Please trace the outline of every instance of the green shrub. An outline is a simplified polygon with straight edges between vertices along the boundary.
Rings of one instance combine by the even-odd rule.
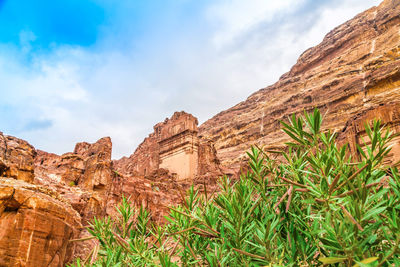
[[[220,180],[220,192],[213,197],[202,195],[191,187],[184,204],[171,209],[165,225],[157,226],[149,222],[149,214],[142,208],[135,213],[125,198],[118,210],[121,216],[120,221],[114,221],[109,218],[95,220],[89,231],[99,240],[100,248],[94,266],[298,266],[306,266],[328,264],[339,266],[400,266],[400,176],[396,166],[383,166],[383,160],[390,150],[388,144],[394,137],[389,130],[384,130],[379,122],[374,122],[372,127],[366,125],[366,132],[370,141],[364,148],[358,147],[361,160],[351,157],[347,145],[338,147],[335,133],[321,131],[322,115],[316,110],[311,114],[305,113],[304,117],[292,116],[288,123],[282,123],[284,131],[291,139],[284,151],[265,151],[254,146],[248,154],[250,170],[235,182],[226,177]],[[82,261],[75,264],[80,267]]]

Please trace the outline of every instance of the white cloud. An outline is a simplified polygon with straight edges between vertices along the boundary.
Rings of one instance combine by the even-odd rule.
[[[255,0],[251,1],[235,0],[222,0],[209,7],[208,14],[209,19],[214,21],[222,29],[213,38],[214,44],[218,47],[226,45],[232,42],[234,42],[235,38],[252,29],[256,25],[262,22],[271,22],[277,13],[286,12],[291,9],[295,9],[302,4],[305,0],[287,0],[275,1]]]

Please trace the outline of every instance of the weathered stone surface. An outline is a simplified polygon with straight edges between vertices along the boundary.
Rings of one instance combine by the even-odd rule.
[[[25,141],[12,136],[3,135],[0,131],[0,176],[6,177],[10,177],[15,179],[22,180],[28,182],[32,182],[34,177],[34,159],[36,155],[36,150],[29,143]]]
[[[179,180],[193,179],[200,175],[209,174],[215,174],[215,178],[222,173],[219,164],[215,149],[211,141],[204,139],[198,137],[197,119],[193,115],[183,112],[175,112],[171,118],[159,123],[154,126],[154,132],[150,134],[129,158],[125,157],[119,160],[114,161],[114,168],[120,173],[126,176],[150,176],[159,169],[166,169],[175,174]]]
[[[64,200],[56,193],[46,188],[29,184],[22,181],[6,178],[0,178],[0,266],[29,266],[33,267],[46,266],[63,266],[72,258],[74,251],[74,244],[68,241],[78,236],[80,226],[80,218],[77,212]]]
[[[193,178],[197,175],[199,154],[199,140],[197,135],[198,131],[197,126],[198,122],[196,118],[190,114],[183,112],[175,112],[171,118],[166,120],[162,123],[157,124],[154,128],[157,137],[160,150],[159,151],[159,155],[160,159],[159,164],[159,168],[164,168],[174,173],[176,173],[179,179],[188,179]]]
[[[182,181],[178,183],[175,177],[168,172],[167,170],[159,169],[146,178],[144,177],[129,177],[124,179],[122,185],[122,193],[131,200],[134,205],[138,208],[142,206],[146,208],[151,214],[152,221],[165,222],[164,216],[168,214],[168,207],[174,206],[181,203],[181,199],[180,190],[186,190],[182,188],[187,188],[186,183]]]
[[[198,155],[199,153],[198,166],[198,170],[197,172],[199,176],[206,175],[213,175],[218,176],[222,175],[223,172],[221,168],[220,162],[217,156],[217,152],[212,142],[207,140],[205,140],[200,137],[199,150]]]
[[[366,110],[349,120],[343,130],[339,135],[339,140],[343,143],[348,143],[353,157],[361,158],[356,146],[359,145],[362,149],[366,145],[370,145],[371,141],[365,131],[365,124],[369,124],[372,129],[373,120],[380,120],[382,124],[394,133],[400,133],[400,104],[393,104],[389,105],[383,105],[379,107]],[[400,135],[394,138],[389,144],[392,148],[389,154],[385,158],[385,164],[391,165],[400,160]]]
[[[229,109],[218,114],[199,127],[199,134],[213,141],[222,165],[238,170],[242,161],[245,156],[244,152],[253,144],[266,145],[272,148],[280,147],[287,140],[285,135],[281,132],[279,121],[294,113],[299,114],[317,107],[324,113],[324,127],[340,132],[345,126],[347,122],[365,111],[376,109],[383,105],[399,106],[400,99],[400,2],[396,0],[385,0],[378,7],[374,7],[356,16],[351,20],[337,27],[326,35],[322,43],[304,52],[290,71],[282,76],[278,82],[253,94],[244,101]]]
[[[144,207],[150,212],[152,220],[159,223],[166,222],[164,216],[168,215],[169,207],[173,207],[179,204],[183,204],[183,199],[186,195],[187,190],[192,186],[201,192],[205,192],[205,186],[209,195],[216,190],[216,177],[210,173],[204,175],[198,176],[194,179],[179,179],[176,174],[171,174],[167,169],[158,169],[146,177],[142,176],[121,177],[118,183],[120,187],[119,192],[129,199],[137,208]]]
[[[282,76],[278,82],[251,95],[248,99],[210,119],[197,129],[197,118],[184,112],[177,112],[170,118],[154,126],[154,132],[149,135],[131,156],[111,161],[111,138],[103,138],[93,144],[84,142],[77,144],[73,152],[57,155],[41,151],[36,155],[35,149],[26,142],[0,133],[0,176],[7,176],[15,179],[0,178],[0,266],[61,266],[70,259],[74,248],[67,240],[78,235],[83,238],[89,234],[84,231],[78,231],[80,221],[85,224],[96,216],[115,215],[115,209],[124,194],[138,207],[143,206],[150,210],[153,220],[162,222],[170,206],[181,203],[184,192],[192,185],[201,192],[209,194],[217,190],[216,179],[223,174],[232,174],[244,167],[245,151],[253,144],[265,145],[270,148],[280,148],[287,140],[278,122],[293,113],[299,114],[317,107],[323,112],[325,119],[324,127],[338,132],[340,143],[349,142],[351,151],[355,157],[359,156],[355,148],[355,143],[361,145],[365,134],[362,125],[374,118],[380,119],[395,132],[400,132],[400,2],[396,0],[386,0],[378,7],[373,7],[331,31],[319,45],[304,52],[290,71]],[[393,149],[385,161],[390,164],[400,160],[400,136],[392,140]],[[77,243],[75,256],[85,256],[94,245],[92,241]],[[14,179],[37,183],[45,187],[31,185]]]
[[[151,212],[153,221],[164,222],[164,216],[168,214],[168,207],[174,206],[181,203],[187,189],[192,185],[203,193],[208,186],[209,192],[215,191],[217,180],[223,173],[212,142],[198,136],[197,119],[190,114],[183,112],[175,112],[171,118],[154,126],[154,132],[150,134],[129,158],[125,157],[115,161],[113,166],[119,177],[113,185],[113,189],[118,193],[113,195],[111,202],[116,203],[120,200],[121,193],[130,199],[137,207],[144,206]]]
[[[56,191],[65,198],[80,215],[82,224],[86,225],[93,220],[94,217],[102,217],[108,215],[112,215],[115,211],[115,206],[119,203],[121,196],[121,191],[113,189],[119,183],[114,181],[116,175],[112,169],[112,163],[111,159],[112,145],[110,137],[105,137],[92,144],[85,142],[76,144],[74,152],[65,153],[61,156],[41,151],[38,151],[38,155],[35,161],[35,183],[45,186]],[[77,242],[75,256],[84,257],[90,252],[94,245],[93,241]],[[83,238],[91,235],[85,229],[79,233],[79,238]]]
[[[71,204],[81,215],[83,219],[83,223],[92,220],[94,216],[104,216],[106,213],[107,200],[110,193],[114,174],[112,170],[111,152],[112,148],[111,138],[105,137],[92,144],[84,142],[76,145],[73,153],[66,153],[60,156],[53,154],[39,151],[35,161],[35,183],[44,185],[60,193],[64,198],[68,199]]]
[[[39,150],[37,150],[37,156],[35,159],[35,182],[42,183],[41,179],[45,179],[44,183],[45,182],[50,182],[53,184],[66,184],[73,185],[77,184],[80,180],[84,172],[84,159],[80,155],[73,153],[66,153],[60,156],[55,154],[49,153]]]
[[[148,175],[159,168],[159,146],[156,138],[154,133],[152,133],[140,144],[133,154],[128,157],[124,157],[118,160],[113,160],[114,168],[117,172],[126,175],[131,176]]]

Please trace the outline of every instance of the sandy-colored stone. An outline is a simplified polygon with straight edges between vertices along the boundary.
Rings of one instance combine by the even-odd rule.
[[[33,267],[48,266],[63,266],[72,258],[76,244],[68,241],[78,236],[80,226],[80,217],[76,211],[64,200],[56,193],[46,188],[29,184],[22,181],[6,178],[0,179],[0,266],[29,266]]]
[[[150,134],[129,158],[125,157],[119,160],[114,161],[114,168],[120,173],[126,176],[150,176],[159,169],[166,169],[170,172],[176,174],[178,179],[182,180],[193,179],[200,175],[209,174],[213,173],[216,177],[221,175],[221,170],[215,149],[211,141],[202,138],[198,136],[197,119],[193,115],[183,112],[175,112],[171,118],[159,123],[154,126],[154,132]]]
[[[348,143],[353,157],[361,159],[361,155],[357,149],[357,144],[362,148],[372,143],[365,130],[365,125],[368,124],[372,129],[374,120],[380,120],[385,129],[391,131],[395,134],[400,132],[400,104],[393,104],[391,105],[383,105],[379,107],[366,110],[362,113],[350,119],[347,123],[343,131],[339,133],[339,140],[343,143]],[[400,135],[394,137],[389,144],[391,150],[385,158],[385,164],[390,165],[397,163],[400,159]]]
[[[12,178],[28,182],[32,182],[34,178],[34,159],[36,155],[36,151],[35,148],[25,141],[12,136],[4,135],[0,131],[0,176]]]
[[[159,151],[159,168],[164,168],[176,174],[181,179],[188,179],[193,178],[197,175],[199,154],[198,148],[199,148],[198,130],[197,126],[198,122],[196,118],[190,114],[183,112],[175,112],[173,116],[162,123],[157,124],[154,128],[158,141],[160,150]]]
[[[112,145],[110,137],[105,137],[92,144],[84,142],[77,144],[73,152],[66,153],[60,156],[42,151],[38,151],[38,155],[35,161],[35,183],[44,185],[60,193],[64,198],[68,199],[73,207],[79,212],[83,219],[83,223],[86,223],[94,218],[94,216],[102,216],[106,215],[106,206],[109,193],[111,189],[113,176],[111,156]]]
[[[373,7],[334,29],[328,33],[320,44],[305,51],[289,72],[283,75],[275,84],[255,92],[244,101],[225,111],[218,114],[199,127],[199,134],[214,142],[218,157],[223,165],[238,171],[245,157],[245,152],[252,144],[265,145],[271,148],[279,148],[288,140],[285,134],[281,131],[280,122],[293,113],[300,114],[318,107],[324,115],[324,127],[340,133],[349,121],[366,111],[388,105],[399,106],[400,100],[400,1],[394,0],[385,0],[377,7]],[[400,154],[395,157],[400,160]]]
[[[0,133],[0,176],[7,176],[15,179],[0,178],[0,266],[62,266],[70,259],[75,250],[75,256],[85,256],[93,246],[92,241],[73,244],[66,241],[76,236],[84,237],[89,233],[79,230],[80,223],[86,224],[95,217],[116,216],[115,209],[124,194],[137,207],[144,206],[151,212],[153,221],[163,222],[169,207],[182,203],[182,197],[187,189],[192,185],[201,192],[209,194],[217,189],[216,180],[222,173],[232,175],[242,167],[247,168],[245,152],[253,143],[272,148],[281,148],[288,139],[282,132],[279,121],[284,120],[292,113],[299,114],[317,107],[324,113],[324,127],[337,132],[341,143],[348,142],[354,157],[360,157],[354,145],[363,146],[363,139],[367,142],[363,125],[375,118],[380,119],[395,132],[400,132],[400,2],[396,0],[386,0],[378,7],[374,7],[362,13],[328,33],[320,44],[304,52],[290,71],[282,76],[277,83],[256,92],[239,104],[218,114],[197,128],[197,119],[189,113],[177,112],[170,118],[154,126],[154,132],[149,135],[131,156],[112,161],[111,156],[112,143],[109,137],[103,138],[92,144],[84,142],[77,144],[73,152],[58,155],[36,150],[25,141]],[[391,141],[392,151],[385,160],[389,165],[400,160],[400,136]],[[33,182],[40,185],[30,185],[22,181]]]

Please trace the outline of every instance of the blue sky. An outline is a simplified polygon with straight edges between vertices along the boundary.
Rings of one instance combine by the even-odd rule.
[[[381,2],[377,0],[210,0],[121,0],[117,1],[105,0],[68,0],[64,1],[36,0],[0,0],[0,131],[26,140],[39,149],[60,154],[72,150],[76,142],[85,141],[93,142],[104,136],[111,136],[114,145],[113,158],[131,154],[136,147],[152,130],[152,126],[177,111],[184,110],[193,114],[202,122],[219,112],[236,104],[257,90],[273,83],[296,62],[298,56],[306,49],[319,43],[327,32],[362,11]]]

